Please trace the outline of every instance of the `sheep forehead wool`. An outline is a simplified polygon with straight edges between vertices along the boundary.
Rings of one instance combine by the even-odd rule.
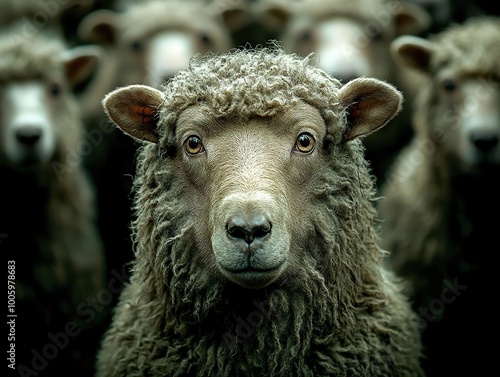
[[[456,70],[468,74],[494,73],[500,76],[500,23],[497,17],[482,17],[478,18],[472,18],[463,24],[457,24],[429,39],[440,47],[433,50],[433,61],[431,62],[434,70],[440,70],[443,66],[450,67]]]
[[[51,34],[46,35],[40,32],[32,36],[26,37],[23,33],[22,29],[19,24],[18,26],[8,29],[0,35],[0,63],[0,81],[5,82],[15,80],[49,78],[61,72],[61,55],[65,50],[64,43],[58,38],[52,38]],[[36,45],[36,49],[32,47]]]
[[[189,69],[180,72],[170,81],[164,85],[165,95],[165,105],[162,110],[163,116],[170,122],[174,122],[182,111],[191,105],[204,104],[209,106],[215,117],[240,117],[245,118],[271,116],[294,107],[298,102],[303,101],[317,108],[325,119],[337,116],[331,110],[340,108],[337,96],[340,85],[339,81],[313,66],[310,58],[305,58],[292,54],[287,54],[279,48],[264,48],[253,50],[238,50],[227,53],[198,55],[191,60]]]

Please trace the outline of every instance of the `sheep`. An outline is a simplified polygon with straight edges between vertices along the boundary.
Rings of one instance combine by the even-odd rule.
[[[94,89],[94,93],[86,94],[83,105],[87,113],[101,115],[100,100],[106,93],[115,87],[130,84],[145,84],[159,88],[164,80],[168,79],[179,70],[186,67],[192,55],[209,51],[224,51],[232,47],[231,32],[239,27],[237,21],[244,18],[244,9],[222,8],[211,6],[200,0],[150,0],[132,2],[120,12],[107,9],[96,10],[85,17],[79,25],[78,32],[80,38],[83,42],[100,43],[109,51],[108,64],[100,77],[99,87]]]
[[[0,215],[0,232],[6,235],[0,246],[3,255],[14,270],[15,301],[12,309],[14,328],[9,337],[10,355],[9,368],[14,369],[22,376],[50,373],[90,376],[94,368],[95,353],[104,323],[99,322],[106,313],[103,307],[93,310],[86,300],[94,300],[101,289],[105,288],[106,270],[102,240],[96,228],[94,194],[92,182],[79,163],[79,155],[85,146],[82,131],[83,127],[77,101],[70,90],[93,71],[98,61],[98,50],[90,46],[69,49],[65,43],[52,32],[42,30],[28,39],[23,36],[24,23],[16,23],[3,30],[0,36],[0,173],[1,178],[0,193],[2,200]]]
[[[419,339],[416,318],[392,273],[381,266],[385,255],[378,246],[374,225],[374,188],[359,138],[384,126],[401,109],[401,92],[379,79],[359,78],[341,87],[340,82],[314,66],[311,59],[288,53],[277,43],[266,47],[235,49],[224,53],[199,55],[160,90],[144,85],[131,85],[115,89],[103,98],[103,106],[111,121],[126,134],[141,142],[134,185],[134,220],[132,224],[135,258],[131,267],[130,283],[125,286],[97,357],[97,377],[124,375],[131,376],[421,376]]]
[[[390,43],[396,37],[403,34],[418,34],[426,30],[430,24],[430,16],[418,5],[405,2],[382,0],[352,0],[348,2],[340,0],[297,0],[293,2],[281,0],[260,0],[255,3],[253,11],[264,26],[269,25],[270,29],[276,31],[277,38],[282,41],[287,50],[306,56],[312,52],[316,53],[316,64],[322,69],[344,82],[356,77],[374,77],[390,82],[403,91],[406,101],[412,97],[418,76],[407,70],[398,69],[390,54]],[[408,109],[404,106],[403,110],[391,125],[365,138],[366,154],[378,183],[382,184],[388,167],[397,153],[411,138],[411,129]]]
[[[492,257],[499,250],[495,240],[499,224],[495,214],[500,210],[500,90],[499,86],[500,68],[500,21],[498,17],[473,17],[463,24],[455,24],[444,31],[427,39],[403,36],[394,41],[393,50],[399,62],[422,72],[426,77],[414,106],[414,121],[415,137],[396,162],[381,192],[382,199],[378,202],[383,247],[391,252],[390,265],[407,283],[406,293],[411,297],[414,309],[420,316],[427,362],[424,364],[428,375],[456,375],[472,366],[477,373],[487,375],[496,362],[489,347],[483,341],[484,334],[490,332],[497,320],[489,310],[483,310],[489,303],[496,270]],[[453,363],[449,362],[448,355],[453,355]]]

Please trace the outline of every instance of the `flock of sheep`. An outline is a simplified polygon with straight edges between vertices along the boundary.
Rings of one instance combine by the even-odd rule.
[[[0,0],[0,249],[8,267],[7,370],[17,376],[279,376],[412,377],[458,375],[466,370],[482,376],[495,369],[495,349],[487,339],[496,333],[494,280],[500,205],[500,16],[479,2],[434,0],[78,0]]]

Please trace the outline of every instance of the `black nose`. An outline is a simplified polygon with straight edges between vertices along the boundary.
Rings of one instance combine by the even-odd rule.
[[[20,143],[25,145],[27,146],[31,146],[38,142],[41,138],[42,134],[41,128],[35,127],[29,126],[31,127],[24,127],[21,129],[17,130],[15,134],[16,138]]]
[[[470,133],[470,140],[476,148],[483,152],[487,152],[495,148],[499,144],[500,138],[498,133],[490,132],[483,131],[483,132],[478,131]]]
[[[239,239],[243,240],[249,245],[256,239],[262,239],[270,233],[271,229],[271,223],[264,215],[258,215],[246,218],[242,216],[234,216],[227,221],[226,229],[229,236],[235,239]]]

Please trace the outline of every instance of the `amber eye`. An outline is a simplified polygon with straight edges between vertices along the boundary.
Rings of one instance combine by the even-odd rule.
[[[315,141],[314,137],[310,134],[306,132],[299,134],[299,136],[297,137],[294,149],[295,150],[302,153],[308,153],[312,152],[315,146]]]
[[[441,84],[441,86],[445,92],[450,93],[452,93],[457,87],[457,83],[452,79],[444,79]]]
[[[184,147],[186,152],[190,155],[193,155],[198,154],[204,151],[204,148],[201,139],[198,137],[193,135],[188,137],[184,143]]]

